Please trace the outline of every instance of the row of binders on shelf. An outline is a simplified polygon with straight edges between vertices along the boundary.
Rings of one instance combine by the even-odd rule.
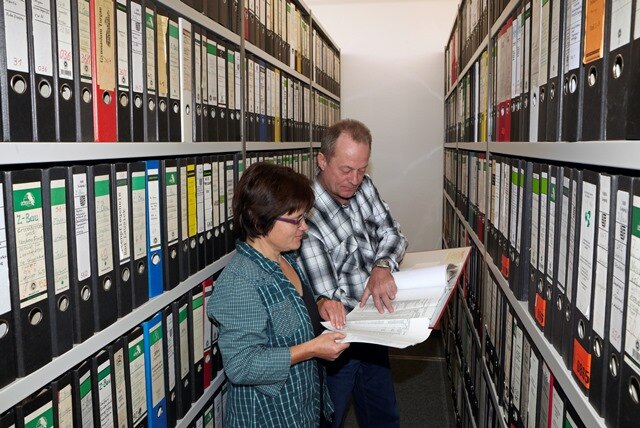
[[[466,75],[461,77],[455,92],[447,100],[446,119],[447,141],[551,141],[635,140],[640,138],[640,123],[636,119],[640,113],[639,95],[640,43],[632,30],[638,25],[635,18],[640,6],[637,2],[614,2],[583,0],[521,0],[501,26],[499,31],[490,41],[494,56],[483,52]],[[488,78],[491,65],[493,80]],[[487,103],[488,92],[493,94]]]
[[[447,189],[457,188],[453,197],[459,210],[482,240],[482,225],[488,227],[486,249],[517,299],[527,302],[530,315],[549,343],[557,352],[596,412],[601,415],[609,426],[626,426],[640,419],[640,360],[637,315],[640,311],[640,281],[637,274],[640,270],[640,179],[617,171],[588,169],[579,166],[550,164],[494,155],[487,161],[484,153],[459,153],[447,154],[458,167],[453,178],[457,184],[448,183]],[[490,189],[485,185],[489,173]],[[487,198],[490,204],[487,208],[484,203]]]
[[[153,0],[130,0],[38,2],[23,0],[0,5],[0,48],[7,53],[0,60],[5,72],[0,77],[0,93],[3,140],[12,142],[31,141],[99,142],[158,141],[188,142],[197,141],[241,141],[241,100],[244,89],[248,129],[256,141],[308,141],[310,131],[302,128],[311,124],[311,101],[309,85],[258,59],[242,61],[239,47],[180,15],[160,2]],[[249,127],[252,115],[259,116],[260,122]],[[246,89],[241,87],[242,66],[246,77]]]
[[[469,399],[475,426],[548,427],[585,427],[583,421],[529,334],[521,320],[491,273],[486,276],[480,251],[475,250],[475,263],[470,263],[466,272],[468,279],[458,293],[455,303],[447,308],[445,327],[449,331],[445,333],[448,360],[457,353],[460,363],[458,367],[451,367],[458,379],[456,391],[464,390]],[[464,225],[458,224],[459,237],[451,236],[446,239],[468,242],[469,238]],[[495,390],[497,403],[490,397]]]
[[[134,427],[174,427],[212,384],[224,379],[222,361],[217,342],[218,330],[206,315],[206,306],[215,285],[211,276],[156,314],[53,381],[13,407],[0,416],[0,427],[70,426],[89,427],[129,426]],[[222,426],[224,389],[226,384],[221,383],[220,389],[204,407],[198,419],[206,415],[208,421],[215,421],[217,426]]]

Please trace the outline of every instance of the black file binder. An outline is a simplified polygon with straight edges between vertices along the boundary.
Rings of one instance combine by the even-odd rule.
[[[245,127],[246,141],[256,141],[256,129],[255,100],[256,100],[255,93],[255,63],[252,56],[248,55],[246,62],[246,70],[247,106],[245,113]]]
[[[169,40],[169,12],[158,2],[156,10],[156,32],[155,36],[156,42],[156,52],[157,58],[156,62],[157,82],[157,140],[163,142],[170,141],[169,120],[169,112],[171,103],[171,99],[169,93]]]
[[[147,427],[148,423],[147,404],[147,394],[145,378],[145,350],[142,326],[138,326],[123,338],[124,342],[125,357],[124,361],[125,367],[125,379],[127,390],[127,404],[128,426],[137,428],[142,427]]]
[[[168,70],[169,88],[169,141],[174,142],[180,142],[182,136],[181,119],[182,121],[180,79],[180,41],[177,15],[169,10],[168,13],[169,20],[168,27],[168,58],[169,66]]]
[[[0,337],[0,345],[4,351],[3,356],[0,360],[0,387],[3,387],[15,380],[17,375],[16,360],[15,325],[12,309],[12,301],[9,275],[8,258],[8,245],[6,233],[6,217],[12,213],[5,211],[5,192],[8,196],[11,191],[6,189],[4,174],[0,174],[0,225],[4,226],[0,228],[0,328],[4,333]]]
[[[225,253],[224,236],[223,237],[224,221],[224,168],[222,159],[224,155],[211,155],[212,171],[212,186],[213,208],[213,249],[215,257],[219,258]]]
[[[537,138],[533,141],[546,141],[547,115],[548,93],[549,57],[550,36],[551,24],[551,0],[541,2],[540,19],[540,39],[538,87],[538,129]]]
[[[129,9],[130,13],[129,38],[129,44],[128,49],[130,53],[131,63],[131,90],[132,114],[131,118],[132,132],[132,141],[137,142],[145,141],[146,124],[145,119],[146,106],[145,102],[146,74],[146,54],[144,50],[144,41],[145,25],[144,21],[145,11],[141,0],[130,0]]]
[[[206,16],[217,22],[219,22],[219,7],[218,5],[219,1],[217,0],[205,0],[205,11]]]
[[[53,413],[53,401],[51,388],[47,386],[15,406],[15,413],[18,427],[45,426],[54,426]]]
[[[230,44],[228,51],[228,94],[229,116],[229,124],[228,139],[231,141],[240,141],[240,107],[241,89],[239,79],[240,81],[240,52],[232,50]]]
[[[73,397],[73,425],[81,427],[93,425],[94,417],[94,413],[98,410],[94,408],[92,396],[98,392],[92,389],[91,368],[90,361],[86,360],[71,371],[73,379],[72,389]]]
[[[597,172],[583,170],[581,203],[579,211],[580,233],[578,260],[578,268],[576,276],[576,288],[575,293],[573,329],[573,347],[572,372],[580,387],[586,395],[589,395],[590,385],[592,356],[590,350],[592,331],[592,322],[593,318],[591,300],[593,289],[594,257],[597,237],[595,233],[596,225],[596,215],[598,208],[599,181]]]
[[[239,0],[231,0],[230,9],[229,25],[229,29],[234,33],[241,34],[240,29],[240,9]]]
[[[105,164],[88,167],[88,174],[89,224],[90,236],[91,270],[94,274],[92,283],[93,295],[93,307],[95,331],[100,331],[113,323],[118,318],[117,299],[114,265],[114,250],[112,236],[112,212],[113,196],[111,192],[111,184],[113,180],[110,166]]]
[[[536,296],[538,283],[537,280],[537,275],[539,263],[539,252],[545,250],[539,248],[539,237],[540,207],[541,165],[538,163],[533,163],[532,170],[532,201],[531,205],[530,254],[529,265],[528,288],[528,307],[531,317],[535,320]]]
[[[207,70],[207,94],[208,112],[204,120],[206,120],[207,136],[207,141],[218,141],[217,118],[217,96],[218,87],[217,76],[217,45],[215,39],[214,33],[208,32],[207,35],[206,54]]]
[[[129,168],[130,192],[129,201],[131,209],[132,219],[132,226],[131,230],[132,236],[133,276],[133,309],[138,307],[149,300],[147,269],[148,269],[147,234],[146,223],[147,219],[146,194],[146,166],[144,161],[129,163]]]
[[[554,308],[557,291],[559,253],[561,230],[560,224],[558,223],[561,215],[562,202],[563,168],[555,165],[550,165],[549,173],[547,227],[548,233],[546,249],[547,247],[546,271],[544,275],[544,292],[542,297],[545,301],[545,322],[543,328],[544,334],[548,341],[552,343],[553,325],[556,321],[554,318],[555,313]]]
[[[103,349],[96,354],[91,359],[91,382],[93,409],[94,427],[113,427],[115,421],[114,416],[113,405],[114,401],[113,396],[113,368],[107,351]]]
[[[51,386],[53,403],[53,414],[54,426],[60,427],[71,426],[73,425],[73,379],[72,372],[68,371],[58,378],[51,382]]]
[[[111,164],[112,226],[112,231],[114,250],[114,259],[115,271],[114,276],[118,313],[119,318],[133,311],[133,263],[131,239],[132,225],[131,221],[132,215],[130,201],[131,183],[128,164],[124,163]]]
[[[199,284],[188,292],[189,306],[189,314],[188,319],[190,333],[189,340],[190,349],[189,354],[191,369],[192,401],[196,401],[203,395],[204,371],[204,351],[203,344],[204,324],[203,326],[205,316],[203,302],[204,297],[202,285]]]
[[[179,181],[178,192],[179,231],[179,271],[180,281],[184,281],[190,274],[189,249],[188,220],[187,183],[187,175],[186,158],[181,158],[177,160]]]
[[[196,237],[197,241],[198,265],[198,270],[203,270],[206,266],[206,246],[205,233],[204,192],[204,157],[199,155],[196,159],[196,223],[197,233]]]
[[[514,276],[514,280],[512,289],[515,297],[521,301],[526,301],[528,297],[529,266],[530,256],[531,234],[529,229],[531,225],[532,183],[533,163],[521,160],[520,165],[518,199],[519,210],[518,219],[519,222],[517,235],[518,239],[515,252],[514,265],[511,271]]]
[[[636,85],[633,81],[631,70],[634,61],[631,56],[632,36],[632,29],[631,22],[633,2],[617,3],[615,9],[612,5],[610,12],[607,17],[609,30],[605,37],[609,39],[606,70],[607,76],[606,110],[605,139],[610,140],[621,140],[626,139],[627,114],[630,101],[631,84]]]
[[[176,391],[176,418],[181,419],[191,407],[192,399],[192,387],[191,372],[193,369],[189,357],[191,352],[190,341],[191,333],[189,319],[189,292],[171,304],[173,314],[175,338],[174,344],[176,357],[175,362],[175,367],[177,380]]]
[[[233,222],[233,198],[236,180],[236,173],[237,171],[235,159],[233,154],[227,154],[225,157],[225,177],[226,187],[225,195],[226,215],[225,224],[226,222],[225,231],[225,254],[232,252],[235,248],[235,238]]]
[[[582,116],[581,112],[582,104],[583,71],[581,64],[584,34],[582,22],[583,12],[583,0],[567,0],[565,14],[565,33],[563,79],[562,134],[564,141],[578,141],[580,137]]]
[[[116,0],[116,41],[115,45],[117,62],[116,100],[117,104],[116,112],[117,120],[117,134],[119,142],[128,142],[132,141],[132,122],[131,69],[132,65],[129,47],[130,43],[129,37],[131,36],[130,25],[130,12],[128,0]]]
[[[213,182],[211,156],[203,156],[203,183],[204,189],[203,193],[204,197],[204,220],[205,252],[206,258],[205,265],[211,265],[215,260],[214,232],[213,228],[214,216],[213,212],[214,202],[213,200],[214,196],[212,186]],[[217,198],[217,192],[215,196]]]
[[[93,81],[92,59],[94,54],[91,47],[90,18],[89,5],[71,1],[73,46],[78,47],[73,52],[74,73],[76,100],[76,141],[80,141],[89,142],[94,141],[93,119],[94,115],[93,104],[93,93],[92,89]],[[80,43],[80,41],[86,41],[86,43]]]
[[[227,28],[230,28],[229,21],[229,11],[230,13],[229,6],[230,8],[229,0],[218,0],[219,8],[219,20],[218,22],[222,25]]]
[[[218,112],[217,116],[218,120],[217,127],[217,131],[218,141],[229,141],[228,133],[229,121],[228,98],[227,55],[227,50],[224,43],[220,40],[218,40],[217,47],[218,61],[217,59],[218,82]]]
[[[128,397],[127,393],[125,357],[126,349],[124,345],[124,339],[121,337],[106,347],[109,357],[112,373],[112,391],[114,414],[115,423],[117,427],[122,427],[127,426],[128,416],[127,405]]]
[[[144,141],[158,141],[158,105],[157,68],[157,49],[155,29],[156,25],[156,18],[155,3],[148,0],[143,1],[144,33],[143,42],[145,71],[143,99],[144,107]]]
[[[565,10],[565,3],[560,0],[551,0],[551,19],[549,59],[548,94],[546,98],[547,110],[546,127],[546,141],[554,142],[561,141],[562,121],[562,96],[563,92],[561,86],[563,71],[563,61]]]
[[[190,274],[195,274],[199,269],[199,252],[197,238],[197,203],[196,162],[196,158],[187,158],[186,162],[187,180],[187,202],[188,224],[189,256],[189,270]]]
[[[171,305],[163,309],[162,329],[166,334],[166,340],[163,341],[163,359],[165,363],[164,378],[166,402],[167,420],[167,425],[171,427],[175,426],[176,420],[176,379],[177,381],[176,361],[177,353],[176,355],[175,338],[174,317]]]
[[[637,78],[640,74],[640,40],[632,36],[631,45],[631,58],[629,66],[629,74],[628,83],[625,87],[628,94],[628,108],[626,116],[626,139],[640,139],[640,101],[640,85]],[[635,4],[637,9],[638,5],[637,0]]]
[[[52,356],[59,356],[73,347],[73,335],[68,333],[73,331],[73,310],[71,304],[72,299],[70,285],[69,245],[67,233],[67,194],[68,182],[67,169],[63,167],[53,167],[43,171],[42,189],[43,203],[43,211],[45,227],[44,242],[49,251],[45,251],[46,268],[51,278],[48,293],[49,310],[51,315]]]
[[[609,347],[605,355],[606,372],[605,389],[604,395],[607,399],[603,414],[606,426],[617,426],[621,389],[621,375],[625,341],[625,331],[624,318],[626,303],[626,292],[630,252],[631,211],[634,182],[638,179],[625,176],[619,176],[614,212],[616,213],[614,231],[615,246],[611,247],[614,253],[614,260],[612,265],[612,287],[608,318],[609,327],[608,336]]]
[[[51,333],[51,313],[47,298],[51,275],[46,271],[44,234],[46,225],[43,217],[42,180],[42,170],[31,170],[5,172],[6,196],[5,202],[6,210],[6,226],[9,274],[13,315],[15,326],[17,376],[23,376],[30,373],[51,361],[52,354]]]
[[[202,106],[203,97],[202,90],[202,82],[203,78],[202,71],[202,31],[200,27],[196,25],[192,25],[194,38],[193,53],[194,81],[192,82],[193,90],[193,96],[195,101],[194,122],[194,141],[205,141],[203,138],[202,125],[203,121]]]
[[[162,223],[162,239],[164,279],[164,286],[165,290],[173,289],[180,281],[179,250],[179,217],[180,215],[178,201],[179,196],[178,191],[179,184],[178,173],[178,167],[176,159],[163,159],[160,164],[161,218],[165,220]]]
[[[202,112],[201,124],[202,128],[202,139],[206,142],[213,141],[210,137],[209,130],[210,105],[209,100],[209,69],[207,47],[208,42],[206,29],[203,28],[201,36],[201,58],[202,76],[201,80]]]
[[[194,70],[193,47],[193,35],[191,22],[182,17],[178,18],[179,39],[180,61],[180,101],[181,105],[180,109],[181,113],[181,137],[180,141],[186,142],[190,142],[194,141],[194,113],[195,107],[193,89]]]

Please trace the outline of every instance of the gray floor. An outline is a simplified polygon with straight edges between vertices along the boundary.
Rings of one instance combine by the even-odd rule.
[[[421,344],[401,350],[391,348],[390,357],[400,415],[401,427],[413,428],[436,427],[455,427],[455,420],[450,391],[450,385],[446,370],[442,340],[439,331],[434,331],[427,341]],[[350,403],[344,426],[346,428],[354,428],[359,427],[355,413],[354,404]]]

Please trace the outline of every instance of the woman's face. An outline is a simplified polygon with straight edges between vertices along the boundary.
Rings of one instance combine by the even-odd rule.
[[[308,228],[303,216],[305,213],[302,209],[290,214],[284,214],[276,220],[273,227],[266,237],[267,242],[278,252],[286,252],[298,249],[305,234]]]

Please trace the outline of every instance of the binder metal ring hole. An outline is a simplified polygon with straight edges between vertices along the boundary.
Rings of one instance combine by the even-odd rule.
[[[51,96],[52,92],[52,90],[51,86],[48,81],[43,80],[39,82],[38,89],[39,95],[46,99],[47,99]]]
[[[597,71],[595,67],[593,66],[591,66],[589,70],[588,79],[588,83],[591,87],[595,85],[597,81]]]
[[[596,357],[600,358],[602,354],[602,342],[600,338],[596,337],[593,343],[593,346],[592,346],[594,354]]]
[[[624,67],[624,61],[622,55],[618,54],[615,59],[612,70],[613,77],[616,79],[620,77],[622,74]]]
[[[534,93],[532,99],[532,105],[534,108],[537,104],[537,94]]]
[[[130,272],[129,268],[124,268],[121,274],[122,281],[127,283],[130,278]]]
[[[552,101],[555,97],[556,88],[555,87],[555,83],[552,83],[550,86],[550,98]]]
[[[580,319],[578,323],[578,335],[580,339],[584,339],[585,333],[585,327],[584,320]]]
[[[29,318],[29,324],[33,325],[37,325],[41,323],[40,322],[44,316],[39,308],[35,308],[30,311],[28,316]]]
[[[83,102],[87,104],[91,103],[92,99],[92,95],[90,90],[86,88],[84,88],[81,94]]]
[[[156,104],[154,99],[150,99],[149,101],[148,99],[148,107],[149,111],[155,111],[156,107]]]
[[[91,295],[91,291],[89,287],[87,286],[83,286],[80,292],[80,297],[81,295],[82,300],[87,301],[90,299]]]
[[[551,301],[552,297],[552,291],[550,286],[548,286],[546,290],[546,299],[547,301]]]
[[[567,95],[569,91],[569,79],[567,78],[564,79],[563,88],[564,94]]]
[[[571,318],[571,314],[570,307],[566,307],[565,310],[565,318],[566,322],[569,322]]]
[[[158,254],[154,254],[152,257],[152,263],[157,266],[160,261],[160,256]]]
[[[196,114],[197,116],[201,116],[202,112],[201,110],[201,106],[197,105],[196,108]]]
[[[4,320],[0,320],[0,339],[2,339],[6,337],[9,332],[9,327],[8,323]]]
[[[174,114],[178,114],[179,112],[180,107],[179,107],[178,103],[174,102],[173,104],[173,108],[172,109],[174,113]]]
[[[216,116],[216,112],[214,108],[212,108],[211,111],[211,118],[215,118]]]
[[[185,111],[187,115],[190,115],[191,111],[191,108],[189,104],[188,103],[185,107]]]
[[[63,100],[67,101],[71,100],[73,92],[71,88],[68,84],[64,83],[60,88],[60,93]]]
[[[105,105],[110,105],[112,100],[111,99],[111,95],[108,91],[104,91],[103,96],[103,101]]]
[[[189,247],[187,242],[186,241],[183,245],[183,252],[184,252],[188,251],[188,247]]]
[[[192,238],[190,241],[190,246],[192,249],[196,247],[196,240]]]
[[[127,94],[123,93],[119,95],[119,104],[123,107],[127,107],[129,103],[129,98]]]
[[[628,388],[631,398],[635,404],[640,404],[640,384],[637,377],[633,376],[630,379]]]
[[[539,279],[537,285],[537,287],[538,293],[542,294],[544,290],[543,284],[541,279]]]
[[[68,309],[70,305],[70,301],[68,297],[67,296],[63,296],[57,301],[58,310],[62,312],[66,312]]]
[[[145,266],[144,262],[139,262],[137,268],[137,270],[139,274],[143,274],[145,271]]]
[[[26,92],[27,88],[27,83],[25,79],[21,76],[20,75],[16,75],[12,77],[11,82],[11,87],[13,91],[20,95],[24,94]]]
[[[619,370],[619,363],[616,354],[611,354],[611,357],[609,363],[609,370],[612,376],[615,378],[617,377]]]
[[[557,310],[561,312],[562,311],[563,303],[561,295],[560,297],[559,295],[556,301],[556,304]]]
[[[161,100],[159,103],[159,110],[164,113],[167,109],[166,101],[165,100]]]
[[[212,234],[211,231],[207,231],[206,236],[207,240],[211,239],[212,238]]]
[[[541,105],[545,100],[545,89],[543,88],[541,88],[539,93],[540,101]]]
[[[142,106],[142,97],[139,95],[135,95],[134,100],[134,107],[137,108],[141,108]]]
[[[569,91],[572,95],[577,89],[577,78],[575,74],[572,74],[569,81]]]
[[[170,257],[171,259],[175,259],[177,255],[177,250],[176,252],[175,248],[171,250]]]
[[[103,281],[103,288],[105,291],[109,291],[112,285],[112,281],[110,277],[105,277],[105,279]]]
[[[523,104],[524,108],[526,109],[528,106],[528,98],[525,98]]]

